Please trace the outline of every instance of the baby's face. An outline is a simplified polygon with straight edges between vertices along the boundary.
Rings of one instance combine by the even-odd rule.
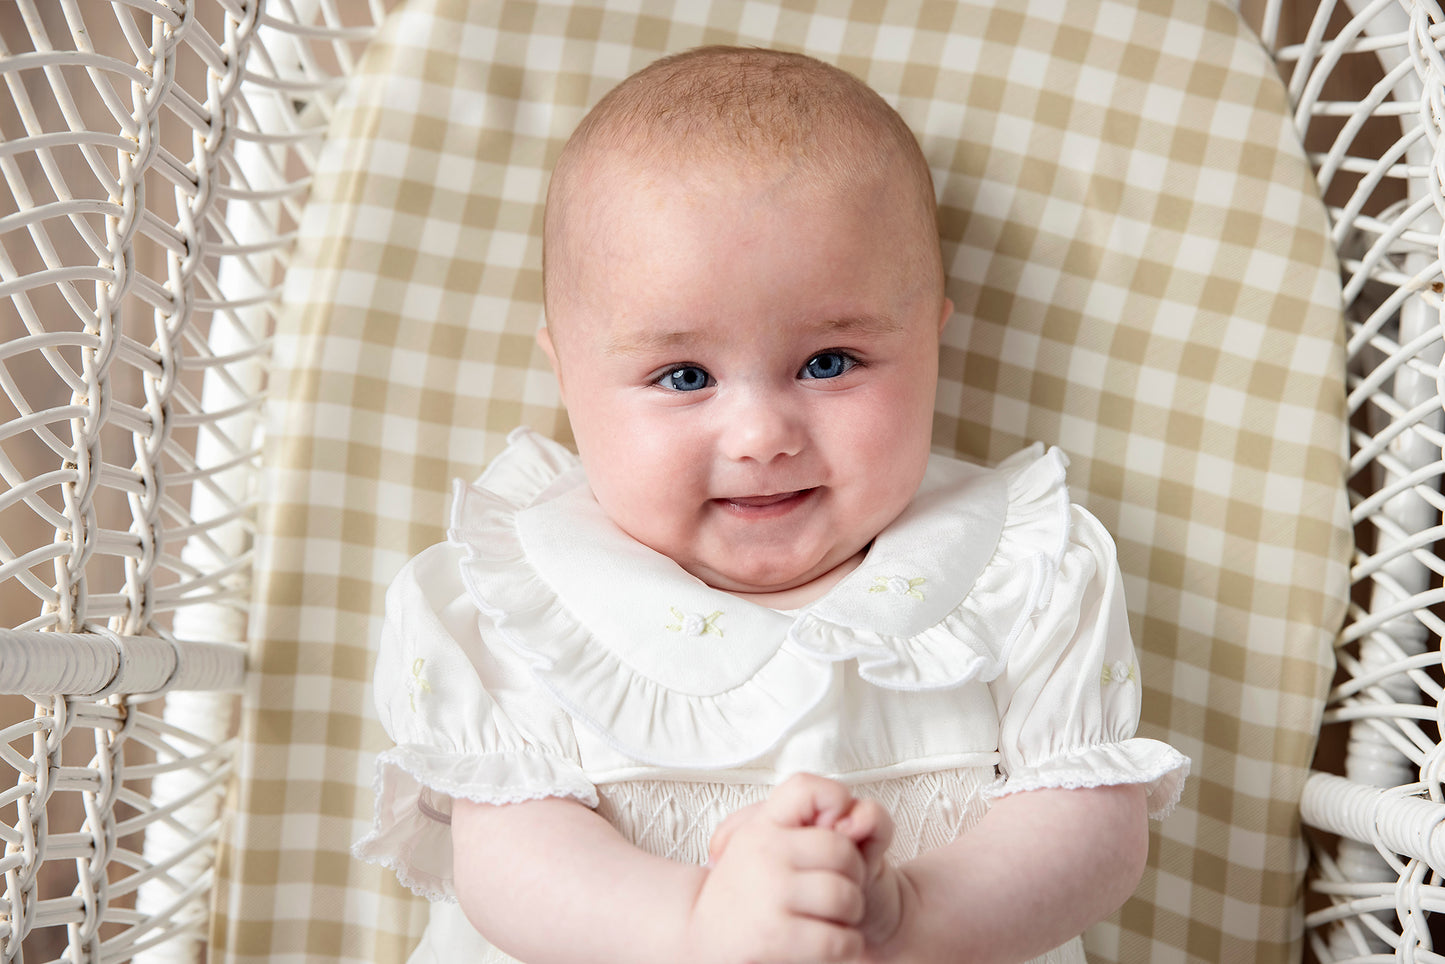
[[[922,478],[930,446],[940,328],[951,310],[935,274],[919,268],[920,230],[901,186],[826,195],[816,189],[758,186],[717,171],[691,177],[655,172],[604,179],[571,229],[597,240],[578,259],[566,290],[554,299],[543,344],[553,359],[582,459],[598,501],[617,526],[715,588],[746,594],[796,589],[833,580],[908,503]]]

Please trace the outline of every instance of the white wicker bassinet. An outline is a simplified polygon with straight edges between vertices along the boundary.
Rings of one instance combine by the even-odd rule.
[[[0,169],[8,188],[0,214],[0,572],[0,692],[17,695],[0,705],[1,960],[196,960],[207,936],[215,844],[235,748],[233,712],[246,683],[248,577],[258,501],[259,432],[276,298],[319,144],[347,75],[389,3],[347,0],[0,0]],[[1349,309],[1350,488],[1357,541],[1348,621],[1337,642],[1340,672],[1327,705],[1321,755],[1300,807],[1316,842],[1307,925],[1309,950],[1318,960],[1436,960],[1430,914],[1445,910],[1445,815],[1440,728],[1445,597],[1445,408],[1443,260],[1445,256],[1445,12],[1432,0],[1376,0],[1347,7],[1323,0],[1316,12],[1278,3],[1248,11],[1282,70],[1331,215]]]

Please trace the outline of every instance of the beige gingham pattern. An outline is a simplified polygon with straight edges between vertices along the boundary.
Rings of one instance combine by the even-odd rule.
[[[940,448],[991,462],[1036,439],[1070,451],[1075,493],[1117,536],[1146,690],[1142,735],[1170,741],[1195,762],[1181,808],[1153,833],[1150,869],[1134,900],[1087,938],[1097,961],[1286,961],[1298,956],[1304,861],[1296,810],[1332,668],[1331,643],[1345,605],[1349,533],[1344,494],[1343,361],[1338,283],[1324,218],[1268,57],[1223,2],[1125,3],[788,2],[473,3],[433,0],[403,6],[373,45],[325,152],[289,279],[271,432],[250,697],[240,784],[219,892],[214,951],[236,961],[401,961],[419,933],[426,909],[383,870],[353,861],[347,849],[372,818],[371,762],[387,741],[371,711],[371,654],[386,584],[408,556],[441,537],[449,479],[474,476],[518,423],[567,440],[550,374],[532,339],[540,314],[540,206],[551,162],[582,113],[619,79],[662,54],[713,41],[799,48],[856,72],[896,105],[918,133],[938,177],[951,294],[960,310],[947,331],[935,438]]]

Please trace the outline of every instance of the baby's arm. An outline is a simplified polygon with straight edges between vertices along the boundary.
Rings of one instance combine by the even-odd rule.
[[[833,819],[849,805],[845,790],[840,800],[829,782],[798,779],[783,785],[746,826],[739,828],[727,850],[710,870],[651,856],[628,843],[602,818],[578,803],[554,798],[496,807],[456,800],[452,817],[455,884],[459,902],[471,923],[503,951],[532,963],[591,961],[648,962],[841,961],[857,959],[864,941],[853,925],[862,915],[863,860],[850,841],[812,824]]]
[[[897,907],[896,921],[869,921],[866,927],[893,926],[892,937],[868,949],[865,959],[871,962],[924,962],[928,961],[1023,962],[1065,942],[1116,909],[1131,895],[1142,873],[1148,846],[1144,788],[1136,784],[1083,789],[1051,789],[1022,792],[998,798],[981,822],[951,843],[919,856],[900,867],[887,869],[868,891],[869,915]]]

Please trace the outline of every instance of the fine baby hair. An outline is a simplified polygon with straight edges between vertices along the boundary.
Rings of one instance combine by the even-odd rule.
[[[593,109],[561,154],[549,189],[545,233],[546,326],[538,340],[554,366],[579,453],[523,429],[475,483],[456,485],[447,540],[416,556],[391,586],[375,676],[379,715],[396,745],[378,758],[377,826],[355,849],[436,902],[417,960],[817,961],[947,959],[1082,961],[1078,933],[1122,903],[1137,882],[1147,848],[1145,814],[1163,815],[1177,802],[1189,761],[1166,744],[1135,737],[1141,693],[1112,542],[1098,521],[1069,501],[1063,453],[1035,446],[990,469],[929,453],[941,331],[949,320],[928,165],[903,120],[874,92],[842,71],[797,54],[713,46],[665,59],[629,78]]]
[[[849,73],[802,54],[751,48],[714,46],[661,58],[615,87],[583,118],[553,166],[546,206],[544,272],[549,279],[557,273],[571,235],[562,227],[573,210],[571,199],[591,167],[610,158],[636,169],[655,164],[678,167],[721,161],[756,170],[786,165],[799,177],[845,190],[887,173],[911,188],[907,203],[918,216],[926,264],[934,265],[941,283],[934,187],[928,164],[907,124],[877,93]]]

